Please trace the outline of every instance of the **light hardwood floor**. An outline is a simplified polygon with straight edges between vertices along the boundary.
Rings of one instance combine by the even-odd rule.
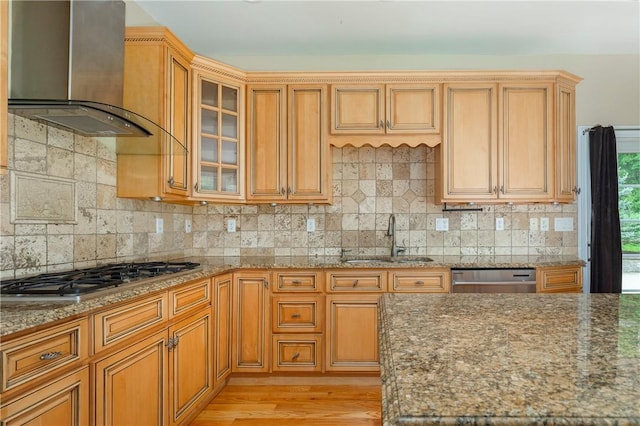
[[[340,426],[381,425],[381,386],[379,377],[336,378],[290,378],[274,377],[264,379],[232,378],[227,385],[195,419],[189,426],[288,425],[323,425]]]

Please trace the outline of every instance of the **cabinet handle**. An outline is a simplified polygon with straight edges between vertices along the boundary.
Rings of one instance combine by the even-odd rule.
[[[169,351],[171,351],[178,345],[179,341],[179,337],[174,337],[176,338],[169,338],[168,341],[166,345]]]
[[[301,280],[294,280],[293,279],[292,284],[296,285],[300,285],[302,283]]]
[[[172,186],[173,186],[173,185],[175,181],[173,176],[171,176],[168,180],[169,185]]]
[[[380,119],[379,126],[380,128],[384,128],[384,123],[382,119]]]
[[[281,187],[281,192],[280,190],[281,195],[284,195],[285,194],[285,190],[284,187]]]
[[[354,287],[354,288],[358,285],[358,281],[360,280],[355,280],[352,287]]]
[[[300,354],[299,352],[295,352],[292,357],[292,361],[295,361],[298,357],[299,359]]]
[[[386,124],[387,129],[391,129],[390,121],[388,120],[387,119]]]
[[[290,195],[292,191],[291,192],[291,187],[287,187],[287,195]]]
[[[421,286],[422,285],[424,285],[424,281],[420,280],[418,281],[417,282],[416,280],[415,285]]]
[[[52,360],[57,358],[62,355],[62,352],[58,351],[54,351],[56,352],[50,352],[41,354],[40,356],[40,360]]]
[[[581,188],[580,188],[576,186],[575,185],[572,191],[576,194],[579,195],[581,192]]]
[[[495,186],[494,186],[492,190],[492,194],[493,194],[497,193],[498,189],[497,185]]]
[[[263,279],[263,283],[265,288],[267,289],[269,288],[269,284],[267,280],[265,279]]]
[[[501,186],[500,190],[502,194],[505,194],[504,185],[501,185]]]
[[[295,319],[296,319],[301,317],[302,316],[298,313],[295,313],[290,316]]]
[[[199,192],[199,186],[197,182],[196,182],[194,186],[194,190],[197,192]]]

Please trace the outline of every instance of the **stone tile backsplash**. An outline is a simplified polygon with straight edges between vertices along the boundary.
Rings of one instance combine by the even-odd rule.
[[[34,223],[11,223],[10,174],[0,176],[0,277],[4,278],[119,261],[172,258],[195,255],[222,256],[339,256],[343,247],[352,255],[384,255],[390,252],[391,239],[387,234],[390,213],[396,214],[397,243],[407,247],[407,254],[432,256],[437,260],[465,261],[484,260],[503,262],[526,260],[532,256],[577,256],[577,231],[553,232],[553,220],[559,217],[570,217],[577,224],[577,205],[532,204],[528,205],[480,205],[482,212],[442,212],[442,206],[434,204],[434,151],[429,147],[332,148],[334,205],[231,205],[185,206],[117,198],[115,140],[108,138],[89,138],[76,135],[9,114],[9,170],[75,181],[77,196],[77,224]],[[529,231],[529,219],[550,218],[551,231]],[[436,218],[449,218],[449,231],[435,231]],[[155,234],[155,220],[158,216],[164,219],[164,233]],[[227,233],[226,224],[231,217],[237,221],[237,233]],[[504,219],[504,231],[495,231],[495,220],[498,216]],[[314,218],[316,231],[308,234],[306,224],[308,218]],[[184,224],[187,219],[192,221],[192,233],[184,232]]]

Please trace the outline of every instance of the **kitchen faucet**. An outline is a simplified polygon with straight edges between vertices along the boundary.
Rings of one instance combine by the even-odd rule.
[[[406,252],[406,247],[398,246],[396,240],[396,219],[394,214],[391,214],[389,220],[389,224],[388,228],[387,235],[392,237],[391,258],[394,259],[401,253]]]

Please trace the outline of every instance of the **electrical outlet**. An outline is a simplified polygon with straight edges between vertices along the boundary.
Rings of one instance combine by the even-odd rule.
[[[158,234],[162,234],[163,232],[163,218],[156,218],[156,233]]]
[[[497,232],[498,231],[503,231],[504,229],[504,218],[499,217],[497,218],[496,219],[496,224],[495,224]]]
[[[549,219],[548,217],[544,217],[540,219],[540,230],[543,231],[549,231]]]
[[[538,223],[538,218],[530,218],[529,230],[532,231],[538,231],[539,226]]]
[[[228,218],[227,221],[227,232],[232,233],[236,232],[236,219],[234,218]]]
[[[448,218],[436,218],[436,231],[448,231]]]
[[[192,221],[189,219],[185,219],[185,233],[191,233],[192,231]]]
[[[308,218],[307,221],[307,232],[315,232],[315,219],[311,218]]]

